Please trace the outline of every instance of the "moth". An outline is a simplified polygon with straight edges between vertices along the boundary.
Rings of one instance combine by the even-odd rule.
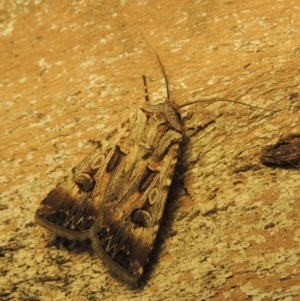
[[[135,282],[142,275],[154,243],[158,231],[175,168],[178,159],[180,146],[183,136],[180,117],[177,107],[168,98],[165,103],[154,105],[148,103],[137,111],[130,119],[121,124],[119,128],[108,135],[106,139],[95,150],[72,169],[72,173],[62,182],[57,185],[42,201],[35,214],[35,219],[38,224],[50,230],[59,236],[72,240],[81,240],[90,239],[95,253],[108,264],[112,271],[128,282]]]
[[[263,164],[276,167],[297,168],[300,166],[300,134],[292,134],[279,140],[275,145],[268,146],[263,149],[261,157],[261,160]]]
[[[169,85],[164,67],[158,55],[141,32],[140,32],[156,56],[162,70],[166,82],[167,98],[164,103],[153,105],[148,102],[142,107],[128,120],[123,123],[104,140],[96,149],[73,168],[71,173],[44,198],[35,213],[35,219],[38,224],[50,230],[59,236],[72,240],[91,239],[93,249],[97,255],[101,259],[109,266],[111,270],[124,280],[131,283],[136,282],[142,274],[147,263],[157,235],[180,150],[183,137],[182,124],[179,109],[194,102],[178,106],[170,101]],[[237,101],[226,100],[231,102],[240,103]]]

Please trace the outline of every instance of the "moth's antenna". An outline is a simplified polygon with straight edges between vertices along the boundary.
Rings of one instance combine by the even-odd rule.
[[[190,101],[184,104],[178,106],[182,107],[201,102],[214,102],[219,101],[235,103],[250,107],[252,108],[275,112],[279,111],[283,111],[281,109],[275,110],[263,108],[261,107],[248,104],[235,100],[226,99],[222,99],[214,97],[215,98],[208,99],[196,100]],[[169,83],[165,68],[161,60],[156,51],[149,42],[136,24],[135,24],[139,32],[146,42],[155,55],[160,66],[163,74],[164,78],[166,84],[167,98],[170,102],[170,96]],[[144,84],[145,86],[146,80],[146,79],[144,75],[143,74]],[[148,101],[148,92],[147,90],[146,97],[146,101]]]
[[[168,78],[166,72],[166,71],[162,62],[156,51],[151,45],[141,31],[137,25],[136,26],[139,32],[142,36],[148,45],[155,55],[160,66],[163,74],[166,86],[167,98],[169,101],[170,99],[169,83]],[[144,82],[145,84],[145,81]]]
[[[226,102],[235,103],[239,104],[253,108],[262,110],[275,112],[279,111],[283,111],[280,109],[275,110],[263,108],[261,107],[248,104],[236,100],[224,99],[222,97],[222,99],[214,97],[214,98],[207,99],[195,100],[190,101],[181,105],[179,105],[180,108],[197,103],[202,102],[215,102],[219,101]]]
[[[149,97],[148,92],[147,83],[145,75],[143,75],[144,89],[145,96],[146,102],[149,102]]]

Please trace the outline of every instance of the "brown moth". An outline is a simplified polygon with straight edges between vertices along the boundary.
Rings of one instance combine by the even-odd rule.
[[[182,138],[180,118],[176,110],[170,103],[156,105],[148,105],[138,110],[132,118],[123,124],[96,149],[93,153],[74,168],[71,175],[48,194],[37,209],[35,217],[37,223],[49,229],[60,236],[72,240],[91,239],[95,253],[106,261],[113,271],[126,281],[135,282],[141,275],[147,262],[155,240],[164,208],[177,160],[180,143]]]
[[[169,96],[169,86],[165,70],[161,61],[156,52],[140,32],[156,56],[162,70],[166,82],[167,98],[164,103],[153,105],[148,103],[137,111],[130,119],[123,123],[114,131],[89,155],[80,163],[72,169],[72,173],[62,182],[57,185],[42,201],[35,214],[35,219],[38,224],[50,230],[59,236],[72,240],[80,240],[91,239],[94,251],[110,268],[114,272],[125,281],[134,283],[142,275],[155,241],[159,227],[178,158],[183,135],[181,120],[178,108],[195,103],[201,100],[191,102],[178,106],[172,103]],[[230,100],[221,100],[236,103],[241,102]],[[211,99],[210,102],[220,99]]]
[[[54,188],[41,203],[36,212],[35,219],[38,224],[52,231],[59,236],[72,240],[80,240],[91,239],[94,252],[109,265],[112,271],[128,282],[134,282],[142,275],[155,241],[179,154],[180,144],[182,140],[182,133],[180,117],[176,106],[171,103],[169,97],[165,103],[155,105],[147,104],[136,112],[133,116],[114,131],[88,156],[72,170],[72,174]]]

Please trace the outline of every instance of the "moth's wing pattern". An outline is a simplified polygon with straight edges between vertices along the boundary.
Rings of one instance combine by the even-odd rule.
[[[91,230],[90,238],[93,244],[93,248],[99,257],[103,259],[110,267],[116,273],[126,281],[134,282],[140,277],[149,258],[159,227],[177,161],[182,136],[179,117],[177,111],[167,103],[158,105],[150,105],[138,111],[138,126],[131,128],[126,137],[117,144],[115,150],[118,155],[113,156],[118,158],[110,167],[110,181],[103,187],[100,181],[96,183],[95,194],[99,190],[104,190],[99,195],[104,196],[104,201],[100,203],[99,216]]]
[[[141,275],[147,262],[155,240],[178,158],[179,149],[182,138],[180,117],[175,108],[168,103],[157,105],[147,105],[136,112],[131,119],[120,126],[116,131],[112,132],[102,144],[73,169],[72,174],[54,188],[41,203],[36,212],[35,219],[41,225],[49,229],[58,235],[73,240],[82,240],[88,238],[92,240],[93,247],[98,256],[108,263],[112,270],[125,280],[131,282],[136,281]]]
[[[107,185],[110,179],[107,176],[106,168],[115,152],[114,145],[125,135],[129,127],[136,122],[134,115],[133,117],[125,122],[116,130],[109,134],[105,141],[87,156],[76,166],[72,170],[72,174],[68,176],[65,180],[57,185],[42,201],[35,213],[35,219],[38,224],[52,231],[59,236],[72,240],[83,240],[88,238],[89,230],[97,219],[100,203],[105,200],[95,192],[96,185],[101,186]]]

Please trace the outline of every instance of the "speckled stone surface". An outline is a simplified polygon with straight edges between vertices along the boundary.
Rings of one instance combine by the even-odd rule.
[[[0,6],[0,112],[1,116],[0,231],[0,300],[208,300],[212,301],[227,300],[300,300],[300,200],[299,195],[300,171],[267,168],[261,164],[259,158],[262,147],[277,142],[282,135],[299,132],[300,98],[290,98],[291,93],[300,93],[300,1],[171,1],[66,1],[41,1],[1,1]],[[34,224],[34,213],[39,203],[64,175],[92,149],[89,140],[100,140],[144,103],[143,74],[147,75],[150,102],[164,101],[165,89],[160,69],[153,54],[139,33],[137,25],[159,54],[166,68],[171,86],[171,97],[179,105],[195,99],[214,98],[237,100],[271,110],[267,111],[227,102],[199,103],[182,109],[186,127],[206,126],[192,135],[182,154],[180,172],[185,188],[179,187],[167,203],[165,216],[153,254],[145,273],[136,287],[129,286],[110,273],[104,264],[96,258],[89,244],[67,248],[60,245],[48,246],[52,233]]]

